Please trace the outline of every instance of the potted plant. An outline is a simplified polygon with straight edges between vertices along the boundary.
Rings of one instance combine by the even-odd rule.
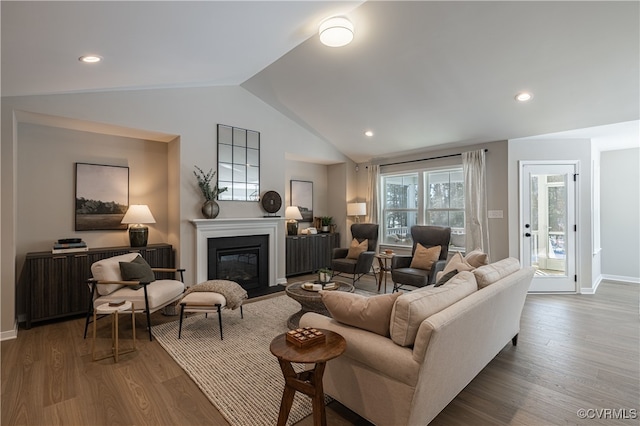
[[[202,169],[197,166],[195,166],[196,171],[193,172],[197,179],[198,185],[205,199],[205,202],[201,209],[205,218],[210,219],[217,217],[219,210],[219,206],[215,200],[220,193],[227,191],[228,187],[219,188],[216,182],[212,187],[211,182],[215,176],[216,172],[211,169],[206,174]]]
[[[332,217],[328,216],[322,216],[321,219],[322,228],[321,229],[322,232],[329,232],[329,226],[330,226],[332,221]]]
[[[331,279],[332,275],[332,271],[328,268],[322,268],[318,270],[318,281],[321,283],[328,283]]]

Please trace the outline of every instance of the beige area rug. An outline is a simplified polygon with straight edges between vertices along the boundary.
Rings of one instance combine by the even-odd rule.
[[[232,426],[276,425],[284,384],[284,379],[277,360],[270,352],[269,347],[273,338],[288,330],[286,323],[289,316],[300,310],[300,304],[285,295],[243,305],[244,319],[240,318],[240,310],[222,310],[224,340],[220,340],[217,314],[210,314],[206,320],[203,313],[184,318],[182,338],[178,340],[178,320],[153,327],[154,335],[160,344],[187,373]],[[287,424],[292,424],[311,414],[312,408],[310,397],[296,393]]]

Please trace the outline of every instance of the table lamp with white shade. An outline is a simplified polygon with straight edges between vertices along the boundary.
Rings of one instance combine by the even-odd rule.
[[[365,216],[366,214],[366,203],[362,202],[358,202],[356,203],[348,203],[347,206],[347,215],[350,216],[355,216],[355,222],[359,222],[359,216]]]
[[[144,247],[147,245],[148,235],[148,227],[143,224],[157,223],[154,218],[147,205],[130,205],[121,222],[123,224],[130,224],[129,231],[130,247]]]
[[[298,221],[303,219],[299,209],[297,206],[288,206],[285,211],[285,218],[287,222],[287,231],[288,235],[297,235],[298,231]]]

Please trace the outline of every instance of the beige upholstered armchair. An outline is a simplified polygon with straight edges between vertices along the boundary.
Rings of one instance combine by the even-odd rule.
[[[120,300],[131,301],[135,307],[135,312],[146,313],[147,326],[150,340],[152,340],[151,320],[150,314],[181,298],[185,289],[183,278],[184,269],[162,268],[151,268],[138,253],[129,253],[101,260],[92,264],[91,269],[92,277],[87,281],[91,291],[84,334],[85,339],[89,323],[94,308],[102,304]],[[180,274],[180,281],[171,279],[155,279],[155,272],[171,272]]]
[[[411,233],[413,241],[412,256],[402,255],[397,255],[393,257],[391,266],[392,272],[392,279],[394,283],[394,292],[398,290],[403,284],[418,287],[422,287],[436,283],[436,273],[444,269],[447,259],[451,233],[451,228],[447,227],[414,225],[411,229]],[[440,246],[439,253],[431,260],[431,264],[420,265],[416,258],[417,252],[423,252],[424,248],[428,250]]]
[[[351,224],[351,233],[354,240],[363,245],[363,247],[357,247],[353,241],[351,248],[334,248],[332,255],[331,267],[333,271],[333,276],[347,275],[351,275],[354,284],[364,275],[368,273],[371,269],[375,253],[378,237],[378,233],[379,225],[370,223]]]

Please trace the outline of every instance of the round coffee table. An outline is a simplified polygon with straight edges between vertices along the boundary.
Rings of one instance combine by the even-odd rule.
[[[300,311],[294,314],[288,319],[287,324],[290,329],[294,329],[298,328],[300,319],[306,312],[315,312],[327,316],[331,316],[323,302],[322,302],[320,294],[316,291],[305,290],[301,286],[304,282],[299,282],[288,285],[285,290],[287,295],[300,303],[301,307]],[[354,292],[354,286],[343,281],[333,280],[338,286],[336,289],[327,291],[337,291]]]

